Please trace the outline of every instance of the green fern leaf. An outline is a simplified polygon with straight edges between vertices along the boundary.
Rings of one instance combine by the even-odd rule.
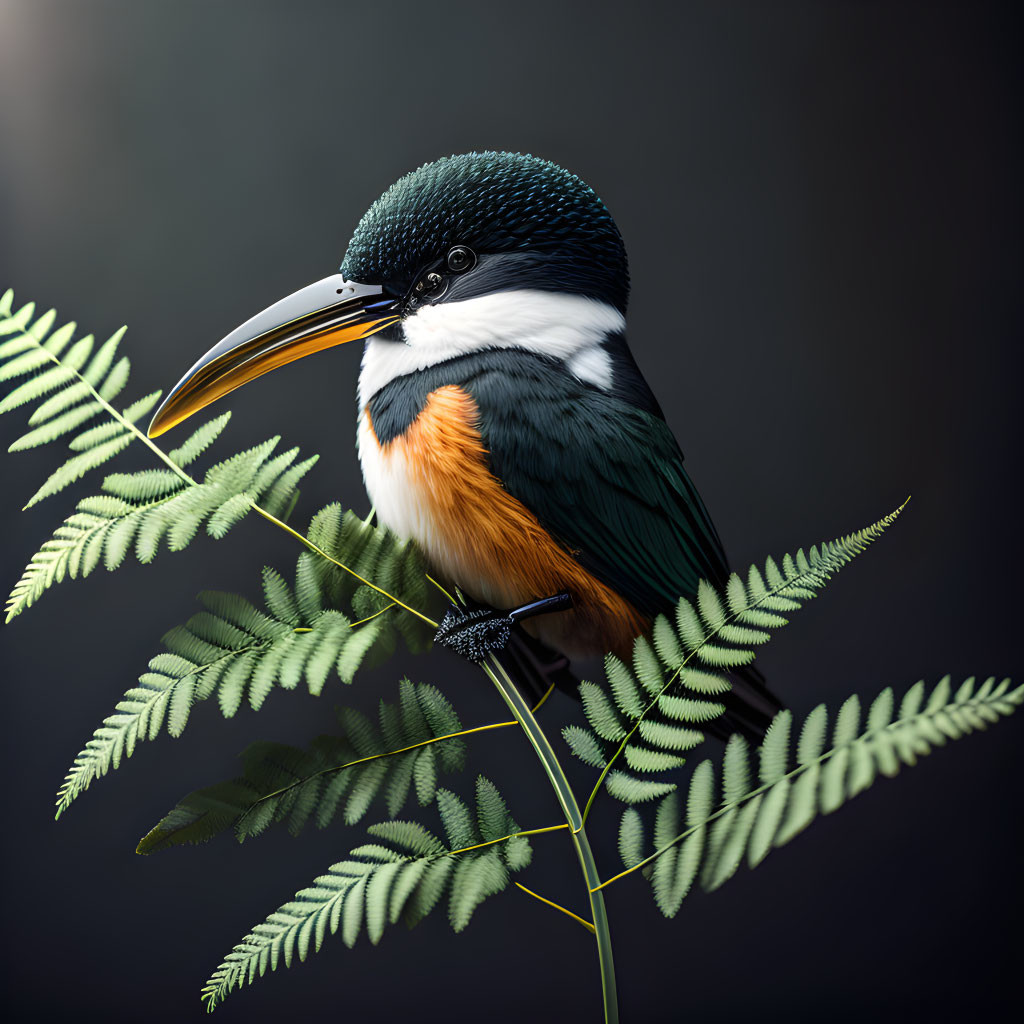
[[[99,403],[90,402],[75,407],[48,420],[35,429],[28,432],[9,446],[8,451],[14,452],[26,450],[48,443],[76,429],[103,410]]]
[[[762,570],[751,565],[745,580],[733,572],[720,593],[707,580],[699,583],[695,604],[683,596],[677,604],[674,625],[666,616],[658,616],[653,623],[652,642],[641,636],[634,643],[632,666],[615,657],[606,658],[606,688],[587,682],[579,688],[591,734],[589,741],[576,731],[566,734],[574,753],[596,767],[600,760],[609,793],[629,802],[650,798],[656,780],[644,779],[631,786],[623,769],[646,773],[672,770],[682,762],[681,757],[657,757],[632,739],[637,733],[652,746],[675,755],[698,744],[703,738],[704,726],[726,711],[723,702],[699,699],[725,694],[732,686],[724,672],[748,664],[755,656],[754,648],[767,642],[774,631],[788,621],[777,612],[795,610],[824,587],[828,580],[871,542],[898,516],[902,508],[851,536],[782,557],[782,567],[769,556]],[[809,722],[806,747],[824,743],[824,719]],[[895,771],[895,754],[878,752],[878,771]],[[935,728],[959,729],[952,716],[936,719]],[[621,756],[625,760],[616,773],[607,771]],[[610,756],[605,753],[605,742],[618,744]]]
[[[196,459],[219,435],[229,419],[227,414],[202,425],[168,458],[171,468],[107,475],[103,490],[124,499],[128,507],[89,519],[83,504],[33,558],[7,602],[8,619],[33,603],[49,587],[69,576],[87,575],[102,556],[108,568],[120,566],[134,541],[137,555],[142,562],[153,560],[165,535],[172,551],[187,546],[204,521],[210,536],[221,537],[264,496],[276,508],[289,504],[295,496],[295,485],[316,459],[294,465],[297,449],[271,457],[277,438],[214,464],[197,484],[180,468]],[[109,404],[129,382],[129,359],[116,357],[123,327],[95,351],[91,334],[74,341],[76,325],[72,322],[54,330],[55,314],[52,310],[33,320],[34,305],[14,311],[12,298],[0,308],[0,335],[15,335],[0,345],[0,381],[24,378],[0,402],[0,413],[38,402],[29,419],[30,430],[10,446],[15,452],[57,440],[77,430],[68,444],[74,454],[39,487],[25,508],[57,493],[116,456],[136,439],[150,443],[134,424],[159,401],[159,392],[146,396],[119,413]]]
[[[112,420],[82,432],[69,442],[69,448],[78,451],[86,450],[129,429],[124,423],[118,420]],[[123,409],[120,418],[130,424],[134,425],[155,407],[163,393],[158,390],[147,395]]]
[[[626,737],[626,730],[622,725],[612,705],[605,694],[597,685],[584,681],[580,686],[579,690],[587,718],[596,735],[602,739],[616,741]]]
[[[130,374],[130,360],[126,357],[121,357],[114,365],[107,375],[103,382],[97,385],[97,391],[100,398],[109,403],[122,391],[127,384]]]
[[[104,490],[126,502],[117,511],[106,514],[104,522],[73,517],[67,523],[75,529],[61,528],[33,559],[8,602],[8,619],[33,603],[47,588],[62,579],[67,561],[80,562],[87,545],[93,544],[92,553],[102,548],[108,570],[120,566],[135,540],[137,557],[144,563],[153,560],[165,535],[171,550],[180,550],[191,540],[204,518],[208,518],[208,532],[218,537],[251,508],[260,495],[246,492],[231,494],[224,480],[239,479],[236,466],[221,477],[215,472],[224,462],[210,469],[218,483],[194,485],[170,470],[146,470],[129,474],[111,474],[104,479]],[[65,463],[32,499],[29,505],[69,484],[93,466],[100,464],[130,444],[133,436],[118,424],[119,430],[110,436],[96,434],[97,443]],[[245,465],[254,474],[257,458],[249,452]],[[129,412],[141,416],[149,397]],[[265,457],[269,444],[253,451]],[[59,565],[50,565],[59,558]]]
[[[686,759],[678,755],[661,750],[655,750],[630,743],[625,749],[625,758],[627,766],[634,772],[647,773],[656,773],[679,767],[686,763]]]
[[[634,718],[641,714],[651,695],[658,696],[664,689],[664,681],[660,662],[654,650],[645,637],[641,636],[634,641],[633,666],[637,679],[646,691],[642,699],[637,702],[637,711],[628,717]]]
[[[721,600],[712,585],[705,580],[701,580],[698,586],[697,600],[699,613],[704,623],[706,632],[711,633],[719,631],[728,621],[728,614]]]
[[[254,495],[245,491],[230,495],[228,499],[219,505],[210,517],[207,524],[207,534],[216,539],[222,539],[227,533],[229,529],[245,516],[256,502]]]
[[[780,780],[786,773],[788,761],[789,741],[792,716],[787,709],[775,716],[766,733],[760,748],[760,778],[763,783],[771,784]]]
[[[652,744],[663,749],[675,751],[684,751],[689,750],[698,745],[704,738],[703,733],[692,729],[651,720],[643,720],[639,726],[639,734],[643,739]]]
[[[102,489],[106,492],[131,503],[149,502],[179,490],[188,484],[177,474],[168,469],[153,469],[127,474],[123,473],[111,474],[104,479]]]
[[[513,823],[507,806],[496,786],[482,776],[478,776],[476,788],[477,808],[477,823],[480,836],[484,842],[492,842],[503,838],[509,834],[510,827],[513,832],[518,830]]]
[[[112,458],[131,443],[132,437],[128,434],[120,434],[112,439],[98,445],[70,459],[51,475],[27,502],[24,508],[29,508],[45,498],[57,493],[81,478],[90,470],[96,468]]]
[[[714,800],[714,770],[709,760],[698,765],[691,778],[685,830],[682,823],[678,795],[670,793],[659,805],[654,826],[654,854],[645,857],[639,814],[629,818],[628,842],[619,843],[625,868],[642,867],[652,884],[655,901],[666,916],[674,916],[698,871],[704,888],[715,889],[731,877],[745,858],[751,868],[762,862],[771,849],[784,845],[809,825],[819,813],[831,813],[869,786],[878,773],[893,775],[903,765],[911,765],[949,738],[949,730],[963,735],[1013,712],[1024,700],[1024,685],[1010,691],[1008,679],[997,685],[993,678],[976,690],[971,677],[952,695],[948,676],[935,687],[926,703],[922,682],[909,689],[894,716],[895,700],[887,688],[873,703],[863,731],[858,734],[859,703],[855,697],[845,701],[836,720],[831,748],[823,748],[828,716],[821,705],[805,718],[796,746],[795,766],[788,771],[791,715],[786,711],[777,716],[760,747],[760,772],[757,786],[752,782],[747,742],[734,735],[725,750],[721,800]],[[784,561],[782,570],[765,567],[768,581],[783,573],[803,572],[802,565],[814,565],[815,550]]]
[[[437,765],[434,750],[442,746],[452,754],[439,765],[446,771],[463,765],[465,742],[457,738],[439,739],[424,715],[403,717],[397,733],[385,739],[382,731],[363,719],[364,729],[358,750],[347,735],[319,737],[305,750],[280,744],[256,743],[243,752],[244,775],[188,794],[141,840],[137,852],[147,854],[177,845],[203,843],[222,832],[232,830],[239,841],[259,834],[272,824],[283,823],[295,835],[310,821],[324,829],[340,811],[349,825],[361,820],[375,799],[386,796],[389,814],[398,814],[409,790],[408,778],[399,799],[393,799],[390,782],[411,772],[427,755],[434,769],[429,778],[418,779],[418,795],[421,805],[432,802],[437,791]],[[400,686],[401,703],[420,707],[441,697],[433,687],[403,680]],[[445,726],[460,724],[448,702]],[[350,712],[341,712],[342,727],[356,720]],[[233,707],[224,714],[233,714],[242,693],[232,691]],[[382,704],[381,721],[396,706]],[[228,682],[226,677],[218,692],[222,703]],[[343,808],[341,802],[347,793],[348,799]]]
[[[437,793],[437,806],[448,841],[449,848],[454,849],[475,845],[481,841],[472,816],[466,804],[452,792],[442,789]]]
[[[665,717],[672,720],[695,723],[710,721],[724,713],[724,705],[719,703],[686,697],[664,694],[658,697],[658,708]]]
[[[230,420],[232,412],[228,411],[219,416],[202,424],[189,436],[183,444],[168,453],[171,460],[179,466],[184,467],[192,463],[203,454],[220,435]]]
[[[355,590],[337,582],[341,571],[327,562],[330,572],[310,571],[317,565],[306,552],[299,556],[296,585],[304,589],[305,618],[294,590],[274,570],[264,569],[263,580],[267,610],[259,610],[241,597],[213,592],[200,595],[206,609],[164,636],[164,645],[187,669],[170,673],[151,660],[149,678],[159,681],[132,712],[104,723],[78,757],[58,795],[58,816],[91,782],[119,764],[113,753],[136,740],[137,718],[149,715],[151,707],[167,708],[167,731],[178,736],[186,726],[194,706],[216,695],[223,715],[232,716],[246,699],[255,710],[261,707],[272,688],[295,689],[302,681],[313,696],[321,692],[332,670],[347,684],[377,645],[390,642],[395,629],[384,614],[358,625],[344,612],[325,607],[331,594]],[[457,716],[438,691],[431,689],[405,694],[406,708],[399,727],[403,737],[444,735],[461,730]],[[153,551],[155,542],[146,532],[146,517],[135,511],[120,515],[127,503],[110,495],[107,505],[89,507],[108,512],[108,518],[94,517],[99,526],[86,526],[104,533],[108,559],[124,558],[138,527],[137,551],[142,558]],[[358,820],[384,785],[394,785],[393,800],[398,800],[397,775],[375,766],[352,782],[344,812],[347,820]],[[382,734],[367,726],[358,735],[347,730],[348,739],[363,758],[391,748],[383,744]],[[378,534],[374,550],[422,564],[413,549],[398,544],[384,529],[365,528]],[[462,748],[448,743],[440,756],[445,772],[461,768]],[[362,543],[354,561],[372,578],[373,565]],[[430,763],[425,761],[417,782],[420,794],[434,793],[428,783]],[[323,799],[338,802],[344,791],[328,784]],[[31,598],[31,584],[17,594],[21,606]],[[412,780],[415,766],[403,762],[399,770]],[[318,600],[310,593],[318,578],[322,592]],[[334,516],[317,514],[320,528]],[[359,539],[368,540],[366,529],[358,530]]]
[[[5,413],[38,399],[56,389],[74,382],[74,373],[69,369],[59,365],[54,367],[50,367],[14,389],[0,403],[0,413]]]
[[[827,712],[824,704],[820,704],[808,715],[801,730],[800,736],[797,748],[797,759],[800,765],[807,765],[819,758],[824,745],[827,723]]]
[[[679,637],[665,616],[659,615],[655,619],[652,631],[652,638],[659,657],[665,665],[679,665],[685,660],[686,654]]]
[[[454,931],[460,932],[467,926],[475,910],[484,899],[503,890],[508,882],[508,873],[500,853],[496,850],[486,850],[476,857],[462,859],[456,868],[453,883],[453,892],[450,904],[449,920]]]
[[[642,822],[639,812],[634,808],[630,807],[625,810],[620,824],[618,842],[619,853],[623,863],[628,867],[632,867],[640,862],[643,858],[644,835]]]
[[[607,758],[603,745],[591,731],[577,726],[568,726],[563,729],[562,734],[575,756],[589,766],[597,768],[603,768]]]
[[[208,1009],[213,1009],[233,990],[282,965],[289,966],[319,949],[327,934],[341,931],[345,945],[352,946],[364,932],[373,944],[381,940],[387,925],[404,918],[408,925],[416,924],[448,894],[448,918],[456,932],[466,927],[480,902],[508,887],[509,873],[529,863],[529,843],[525,836],[512,837],[519,828],[503,808],[498,791],[482,776],[477,783],[478,798],[482,794],[486,807],[478,802],[476,818],[487,821],[489,829],[502,832],[502,841],[476,850],[446,845],[420,825],[411,822],[391,821],[369,827],[368,832],[379,841],[353,849],[349,859],[335,864],[243,938],[212,975],[201,993]],[[474,817],[455,795],[441,789],[437,796],[442,817],[456,815],[460,820],[456,832],[473,846],[485,841],[472,822]]]
[[[698,650],[705,639],[706,631],[697,612],[689,601],[681,596],[676,609],[676,626],[678,635],[687,650],[692,652]]]
[[[34,303],[29,303],[14,312],[13,301],[14,294],[12,289],[6,289],[0,304],[0,335],[15,333],[20,334],[26,330],[31,319],[34,314],[35,307]],[[0,350],[0,358],[5,358],[7,353]]]
[[[14,356],[4,366],[0,367],[0,381],[8,380],[50,367],[52,362],[50,354],[41,348],[30,336],[26,335],[6,344],[7,352]],[[33,347],[28,351],[23,351],[21,344],[23,340]]]
[[[9,596],[5,611],[7,621],[35,602],[45,590],[69,576],[87,576],[99,562],[109,530],[125,515],[131,512],[131,507],[110,496],[104,504],[102,498],[86,499],[79,503],[78,511],[65,521],[35,555]]]
[[[619,770],[612,770],[606,778],[606,786],[609,794],[625,803],[632,804],[646,802],[662,797],[676,789],[675,783],[653,781],[636,778]]]
[[[82,373],[85,382],[95,387],[104,381],[113,363],[118,346],[127,328],[123,326],[106,340],[93,357],[89,365]]]
[[[629,718],[637,718],[642,712],[646,703],[644,691],[638,686],[632,672],[618,658],[608,654],[605,659],[605,671],[609,686],[617,706],[622,713]],[[605,738],[611,739],[616,737],[606,736]]]

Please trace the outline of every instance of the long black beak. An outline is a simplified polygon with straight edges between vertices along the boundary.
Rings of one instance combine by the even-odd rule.
[[[149,437],[156,437],[240,386],[282,365],[330,347],[365,338],[399,321],[398,302],[384,296],[381,287],[346,281],[340,273],[311,284],[278,301],[237,328],[211,349],[190,369],[158,408],[148,429]]]

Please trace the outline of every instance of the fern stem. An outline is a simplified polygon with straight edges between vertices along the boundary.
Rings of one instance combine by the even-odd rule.
[[[566,908],[548,899],[529,889],[520,883],[516,881],[514,884],[525,893],[535,898],[541,902],[558,910],[565,914],[579,923],[593,934],[595,930],[594,926],[583,918]]]
[[[349,628],[354,628],[372,620],[383,614],[396,606],[395,602],[391,602],[391,603],[368,616],[354,622],[350,623]]]
[[[397,755],[436,743],[476,733],[515,726],[519,724],[515,719],[501,722],[491,723],[421,741],[405,747],[364,757],[347,763],[322,769],[310,775],[296,780],[288,785],[263,795],[250,806],[237,820],[235,828],[263,802],[280,796],[299,786],[303,785],[314,779],[372,761]]]
[[[516,837],[547,833],[562,830],[570,827],[566,822],[557,825],[538,828],[528,830],[524,830],[471,846],[448,851],[447,856],[453,856],[505,842]]]
[[[555,687],[555,683],[551,683],[543,695],[531,710],[535,714],[541,708],[551,695]]]
[[[457,604],[456,599],[436,580],[429,574],[425,574],[426,579],[443,594],[450,604]]]
[[[100,399],[106,407],[108,411],[131,430],[163,462],[185,482],[191,486],[197,486],[198,482],[189,474],[179,466],[150,439],[145,433],[141,431],[132,423],[123,417],[108,403]]]
[[[602,894],[599,890],[600,879],[575,796],[546,735],[500,661],[492,654],[480,666],[496,687],[522,728],[545,770],[567,822],[573,843],[586,883],[597,944],[605,1024],[618,1024],[616,985],[609,924]]]

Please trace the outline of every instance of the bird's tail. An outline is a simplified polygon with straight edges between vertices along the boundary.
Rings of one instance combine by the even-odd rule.
[[[761,671],[750,664],[736,669],[731,674],[732,689],[721,699],[727,709],[722,716],[707,723],[704,728],[707,733],[723,740],[734,734],[739,734],[749,741],[760,744],[772,720],[784,707],[782,701],[769,690]]]

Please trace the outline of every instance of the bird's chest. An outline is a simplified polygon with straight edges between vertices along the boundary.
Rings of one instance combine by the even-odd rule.
[[[358,448],[365,483],[379,520],[402,538],[414,540],[430,553],[456,530],[457,523],[471,513],[473,496],[470,492],[472,468],[486,453],[475,425],[475,407],[468,395],[456,386],[438,388],[397,432],[375,421],[370,405],[363,409],[359,423]]]
[[[481,599],[500,605],[520,601],[520,587],[502,581],[502,573],[489,564],[501,548],[510,553],[533,527],[530,515],[509,497],[487,466],[487,452],[477,426],[477,408],[470,395],[455,384],[434,389],[401,432],[381,431],[386,440],[377,435],[370,406],[364,409],[359,422],[358,447],[365,483],[379,520],[402,538],[415,540],[438,570]]]
[[[378,437],[370,406],[362,411],[359,428],[359,452],[366,486],[380,521],[404,539],[415,540],[435,570],[473,597],[497,608],[510,608],[567,590],[575,600],[573,612],[540,617],[526,627],[552,646],[571,654],[591,654],[608,650],[627,650],[632,639],[644,626],[644,620],[628,603],[587,572],[543,527],[534,513],[508,492],[490,470],[487,449],[477,424],[478,409],[470,394],[458,385],[445,385],[431,392],[403,431]]]

